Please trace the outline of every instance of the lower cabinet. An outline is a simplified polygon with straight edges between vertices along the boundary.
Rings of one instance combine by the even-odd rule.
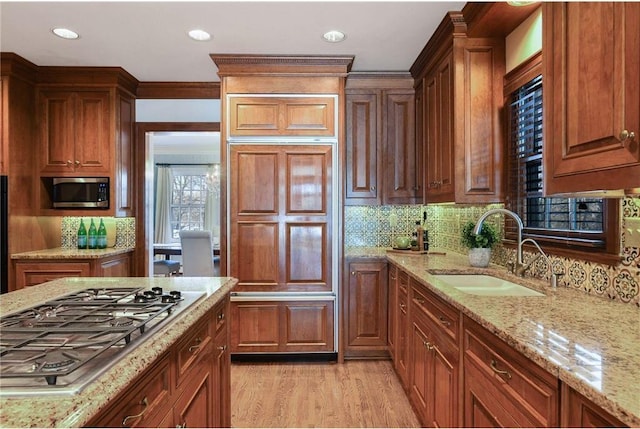
[[[611,415],[593,402],[565,384],[561,385],[561,418],[560,427],[567,427],[594,428],[611,427],[626,427],[626,425]]]
[[[87,426],[94,427],[230,427],[230,361],[228,348],[229,330],[227,316],[229,312],[229,298],[227,297],[201,319],[175,343],[173,347],[159,359],[116,398],[107,409],[92,419]]]
[[[409,355],[409,310],[408,299],[409,277],[407,273],[403,271],[398,271],[396,293],[397,303],[395,319],[396,345],[396,352],[394,356],[394,367],[406,391],[408,387],[409,377],[408,365]]]
[[[334,352],[334,302],[318,300],[300,301],[232,301],[231,306],[231,353],[268,353],[291,352],[301,353],[308,352]]]
[[[347,262],[345,269],[347,278],[344,283],[347,287],[343,289],[343,334],[344,354],[345,358],[356,357],[388,357],[388,295],[387,262],[379,259],[355,259]]]
[[[132,257],[132,252],[128,252],[120,254],[98,258],[68,259],[14,259],[15,285],[16,290],[64,277],[128,277],[131,275]]]
[[[559,382],[557,378],[519,353],[475,322],[465,316],[463,337],[464,360],[464,427],[559,427]]]
[[[447,304],[440,301],[436,307],[428,291],[421,284],[410,278],[411,293],[411,319],[409,348],[410,352],[409,385],[409,397],[423,424],[429,427],[460,427],[460,409],[459,392],[460,364],[459,348],[455,342],[448,338],[446,330],[453,326],[460,326],[449,318],[444,319],[439,309]]]

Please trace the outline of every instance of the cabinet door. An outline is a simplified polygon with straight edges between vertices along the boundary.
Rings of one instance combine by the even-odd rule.
[[[626,425],[594,403],[565,384],[562,384],[561,399],[561,427],[599,428],[606,427],[626,427]]]
[[[235,353],[254,352],[278,352],[280,341],[279,323],[280,317],[279,302],[231,302],[231,352]]]
[[[83,91],[77,92],[75,119],[75,155],[74,162],[76,166],[76,171],[85,174],[111,174],[111,163],[113,148],[110,130],[111,120],[110,91]]]
[[[395,361],[395,357],[397,344],[396,340],[397,336],[397,317],[398,313],[397,282],[397,273],[398,269],[395,265],[389,264],[388,269],[388,289],[389,293],[388,298],[388,320],[387,339],[389,352],[393,360]]]
[[[384,91],[383,110],[384,114],[383,129],[384,142],[383,146],[384,154],[383,169],[384,173],[383,184],[383,204],[414,204],[422,200],[419,196],[420,186],[419,173],[421,162],[418,157],[418,150],[415,135],[415,96],[413,90],[409,93],[403,92]]]
[[[229,344],[227,328],[225,328],[216,335],[214,342],[214,404],[213,427],[231,427],[230,384],[230,359]]]
[[[566,2],[543,4],[544,24],[544,69],[543,73],[545,164],[545,194],[608,189],[638,188],[640,184],[640,30],[637,24],[640,20],[640,4],[633,2]]]
[[[112,195],[111,199],[115,205],[115,214],[119,217],[132,216],[134,211],[135,192],[134,155],[135,151],[134,142],[135,110],[135,99],[122,95],[118,95],[118,110],[119,126],[117,127],[116,144],[116,156],[115,169],[112,187],[115,191]]]
[[[76,142],[75,115],[76,98],[73,92],[61,90],[41,90],[39,93],[40,141],[41,139],[39,155],[41,157],[40,168],[42,173],[73,173],[76,167],[75,140]]]
[[[261,136],[307,136],[330,137],[335,136],[335,99],[331,97],[229,97],[229,136],[234,137]]]
[[[284,329],[282,336],[282,343],[281,350],[287,352],[334,352],[334,306],[332,301],[313,301],[305,302],[287,302],[282,304],[282,317],[281,325]]]
[[[430,342],[425,325],[420,318],[412,316],[411,326],[410,343],[409,349],[411,354],[410,363],[410,371],[409,378],[410,382],[409,395],[411,401],[419,415],[421,422],[426,422],[428,418],[429,408],[433,405],[428,402],[434,399],[429,391],[435,389],[432,371],[433,365],[432,350],[433,346]]]
[[[403,289],[400,287],[398,291],[398,314],[397,318],[398,322],[396,339],[397,345],[396,359],[394,362],[395,368],[403,385],[407,389],[408,387],[408,375],[409,349],[408,345],[409,339],[410,329],[408,313],[408,300],[407,289]],[[399,280],[402,279],[400,272],[399,274]]]
[[[343,331],[345,335],[345,356],[351,357],[356,356],[388,356],[387,337],[387,316],[388,300],[387,267],[386,261],[359,261],[348,263],[348,286],[345,296],[344,308],[347,313],[342,316],[345,323]]]
[[[87,277],[91,276],[91,266],[89,262],[41,262],[37,263],[31,262],[21,262],[17,261],[15,265],[16,290],[54,280],[59,278],[70,277]]]
[[[364,92],[356,90],[346,93],[346,184],[345,205],[376,205],[380,203],[381,190],[379,190],[379,172],[381,168],[381,154],[378,153],[380,112],[379,101],[380,96],[378,91],[370,91]]]
[[[425,172],[426,183],[425,188],[426,195],[425,200],[429,202],[446,202],[455,200],[454,178],[455,174],[454,168],[455,164],[453,129],[453,76],[452,55],[450,52],[426,77],[424,83],[424,107],[425,157],[426,161]]]
[[[329,292],[333,289],[331,272],[332,250],[331,245],[332,223],[332,149],[331,145],[286,146],[264,145],[232,145],[230,157],[230,228],[231,234],[230,275],[239,280],[236,291],[256,291],[263,292],[284,291]]]
[[[131,270],[131,254],[128,253],[98,261],[99,267],[96,276],[107,277],[129,277]]]
[[[217,388],[214,383],[214,376],[211,371],[209,361],[202,361],[198,367],[198,371],[194,372],[189,378],[189,382],[174,406],[174,417],[176,424],[183,428],[194,427],[201,428],[214,427],[214,410],[212,406],[214,403],[214,388]]]

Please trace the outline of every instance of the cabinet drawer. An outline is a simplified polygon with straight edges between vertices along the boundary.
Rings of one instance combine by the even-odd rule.
[[[119,405],[93,421],[87,426],[104,427],[157,427],[171,405],[169,401],[170,397],[171,362],[170,355],[166,354],[142,379],[136,381],[132,386],[139,386],[130,393],[125,394],[121,399],[113,402]]]
[[[435,324],[441,328],[440,331],[446,334],[457,345],[459,336],[461,318],[459,312],[444,302],[432,293],[424,286],[417,282],[412,280],[412,304],[424,312]]]
[[[186,335],[182,341],[178,345],[176,350],[177,366],[177,374],[176,385],[179,386],[188,375],[191,369],[196,365],[200,358],[208,348],[212,340],[211,324],[207,316],[198,321],[194,326]]]
[[[464,359],[465,373],[472,373],[484,380],[487,387],[505,399],[499,401],[506,409],[511,406],[525,417],[527,421],[519,423],[529,426],[558,426],[558,408],[559,404],[558,379],[536,364],[514,350],[505,343],[469,319],[465,317],[464,342]]]
[[[21,289],[25,287],[39,284],[60,278],[69,277],[87,277],[91,275],[91,266],[89,262],[47,262],[31,263],[15,262],[16,289]]]
[[[226,300],[221,303],[217,305],[213,311],[215,326],[215,332],[217,333],[226,327],[228,314],[228,300]]]
[[[407,272],[398,269],[398,273],[397,278],[399,290],[405,294],[408,294],[409,286],[409,276]]]

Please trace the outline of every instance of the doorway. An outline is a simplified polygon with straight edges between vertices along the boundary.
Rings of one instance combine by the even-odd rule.
[[[137,179],[137,208],[136,231],[135,270],[137,276],[148,276],[153,275],[153,248],[155,232],[154,209],[155,193],[156,147],[160,160],[169,160],[177,164],[202,163],[202,159],[220,162],[219,123],[180,123],[154,122],[154,123],[137,123],[138,159],[136,166],[139,173]],[[220,228],[221,234],[220,266],[225,267],[226,256],[222,244],[224,240],[224,228]],[[220,224],[224,225],[225,220],[223,210],[220,210]],[[220,205],[224,207],[224,193],[220,192]],[[178,153],[170,154],[179,147],[183,149]],[[206,148],[210,144],[211,154]],[[226,272],[222,267],[221,276]]]

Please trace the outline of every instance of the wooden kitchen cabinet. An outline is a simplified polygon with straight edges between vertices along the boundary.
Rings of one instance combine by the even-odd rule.
[[[398,268],[394,265],[390,263],[388,265],[388,285],[387,283],[388,293],[387,340],[389,353],[393,361],[395,361],[397,343],[396,339],[398,334],[397,329],[398,299],[397,283],[398,273]]]
[[[544,145],[544,182],[546,195],[594,190],[640,188],[640,30],[637,24],[640,20],[640,4],[633,2],[562,3],[543,3],[544,28],[543,33],[543,53]]]
[[[334,352],[334,302],[317,300],[303,301],[249,301],[232,301],[231,306],[231,324],[234,328],[231,335],[231,353],[315,352]]]
[[[39,89],[38,94],[38,102],[40,122],[41,146],[38,152],[41,154],[40,171],[42,175],[83,175],[90,176],[101,175],[108,176],[111,172],[111,160],[114,155],[112,149],[110,127],[110,118],[112,114],[109,90],[49,89]]]
[[[610,427],[629,427],[594,403],[570,387],[563,383],[561,387],[561,408],[560,412],[561,416],[561,427],[597,428]]]
[[[343,315],[344,357],[388,357],[388,295],[387,262],[383,260],[373,260],[353,259],[346,262],[345,272],[347,276],[343,296]]]
[[[346,184],[345,205],[411,204],[421,202],[421,147],[417,146],[415,136],[415,105],[412,79],[407,75],[378,74],[356,73],[349,76],[346,92]]]
[[[394,356],[394,367],[405,390],[408,390],[409,384],[409,340],[410,342],[409,332],[410,323],[409,316],[409,276],[405,271],[398,270],[397,285],[397,290],[396,294],[397,298],[397,311],[395,319],[396,345],[396,352]]]
[[[428,427],[460,427],[461,406],[459,384],[460,376],[459,364],[460,360],[457,330],[460,326],[458,313],[412,278],[410,282],[411,311],[410,336],[409,344],[410,352],[409,397],[423,424]]]
[[[228,350],[229,328],[227,321],[227,316],[229,309],[229,295],[199,320],[160,358],[131,383],[131,389],[124,389],[123,393],[116,398],[109,407],[91,420],[87,426],[92,427],[179,427],[230,427],[230,362]]]
[[[109,208],[99,210],[103,216],[130,216],[134,215],[135,183],[134,160],[135,94],[138,81],[122,69],[97,67],[63,72],[57,67],[48,67],[41,71],[39,84],[36,91],[39,140],[38,161],[39,179],[35,185],[35,206],[41,215],[58,216],[74,216],[95,214],[97,210],[70,210],[52,209],[52,177],[110,177]]]
[[[131,273],[132,251],[105,257],[83,259],[79,258],[71,259],[13,259],[15,278],[15,289],[9,290],[16,290],[64,277],[129,277]]]
[[[560,396],[558,379],[536,364],[519,353],[475,322],[465,316],[463,323],[464,327],[463,339],[464,361],[464,427],[558,427],[560,422],[559,415]]]
[[[422,116],[416,119],[417,135],[422,136],[422,140],[416,143],[425,147],[424,201],[486,204],[503,201],[504,191],[502,182],[503,136],[502,110],[504,105],[502,82],[505,70],[504,38],[479,38],[466,36],[467,26],[461,12],[449,12],[412,66],[411,73],[415,80],[415,88],[422,92],[416,97],[423,100],[423,106],[416,107],[416,111],[422,112]]]
[[[335,123],[336,117],[336,112],[335,108],[336,98],[328,96],[273,97],[265,96],[230,96],[229,101],[229,138],[259,136],[289,136],[336,137]]]

